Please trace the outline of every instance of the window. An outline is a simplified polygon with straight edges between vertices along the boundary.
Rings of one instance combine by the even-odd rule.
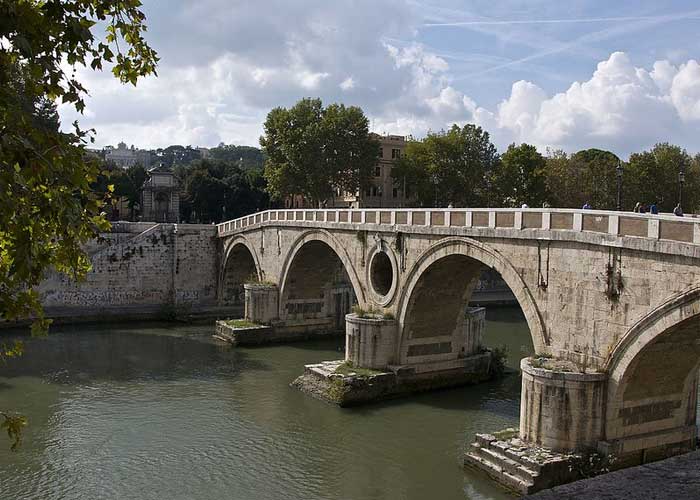
[[[400,149],[392,149],[392,159],[396,159],[400,158]]]
[[[365,193],[367,197],[371,196],[371,188],[367,188]]]
[[[383,148],[380,148],[380,153],[379,158],[382,159],[383,159]]]
[[[393,198],[397,198],[398,196],[398,190],[397,188],[393,188],[392,194]]]
[[[381,168],[380,166],[376,166],[375,169],[374,176],[377,177],[381,177]]]

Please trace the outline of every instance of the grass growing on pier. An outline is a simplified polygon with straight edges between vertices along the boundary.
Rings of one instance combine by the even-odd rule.
[[[334,371],[336,373],[348,376],[353,374],[362,377],[368,377],[384,373],[384,372],[376,370],[365,368],[353,367],[350,362],[344,362],[337,367]]]
[[[259,324],[246,319],[229,319],[231,320],[226,320],[226,324],[234,328],[247,328],[263,326]]]

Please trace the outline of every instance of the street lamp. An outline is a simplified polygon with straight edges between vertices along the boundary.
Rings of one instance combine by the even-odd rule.
[[[682,163],[679,169],[678,179],[679,183],[678,205],[680,208],[682,201],[682,199],[683,185],[685,181],[685,177],[684,166]]]
[[[616,168],[617,182],[617,210],[621,212],[622,196],[622,184],[623,168],[620,160],[618,160],[618,164]]]

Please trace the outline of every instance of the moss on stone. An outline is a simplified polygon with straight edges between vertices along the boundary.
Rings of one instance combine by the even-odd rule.
[[[229,319],[224,322],[229,326],[235,328],[245,328],[258,327],[263,325],[261,325],[246,319]]]

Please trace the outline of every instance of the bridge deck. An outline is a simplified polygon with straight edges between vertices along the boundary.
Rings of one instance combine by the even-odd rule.
[[[470,236],[486,236],[554,240],[568,239],[612,246],[622,246],[650,251],[700,257],[700,219],[692,217],[683,217],[610,211],[565,209],[511,209],[477,208],[469,209],[394,208],[390,209],[315,209],[267,210],[218,224],[217,228],[219,237],[226,237],[264,225],[322,226],[327,228],[353,230],[396,230],[410,232],[432,232],[438,234],[458,234]]]

